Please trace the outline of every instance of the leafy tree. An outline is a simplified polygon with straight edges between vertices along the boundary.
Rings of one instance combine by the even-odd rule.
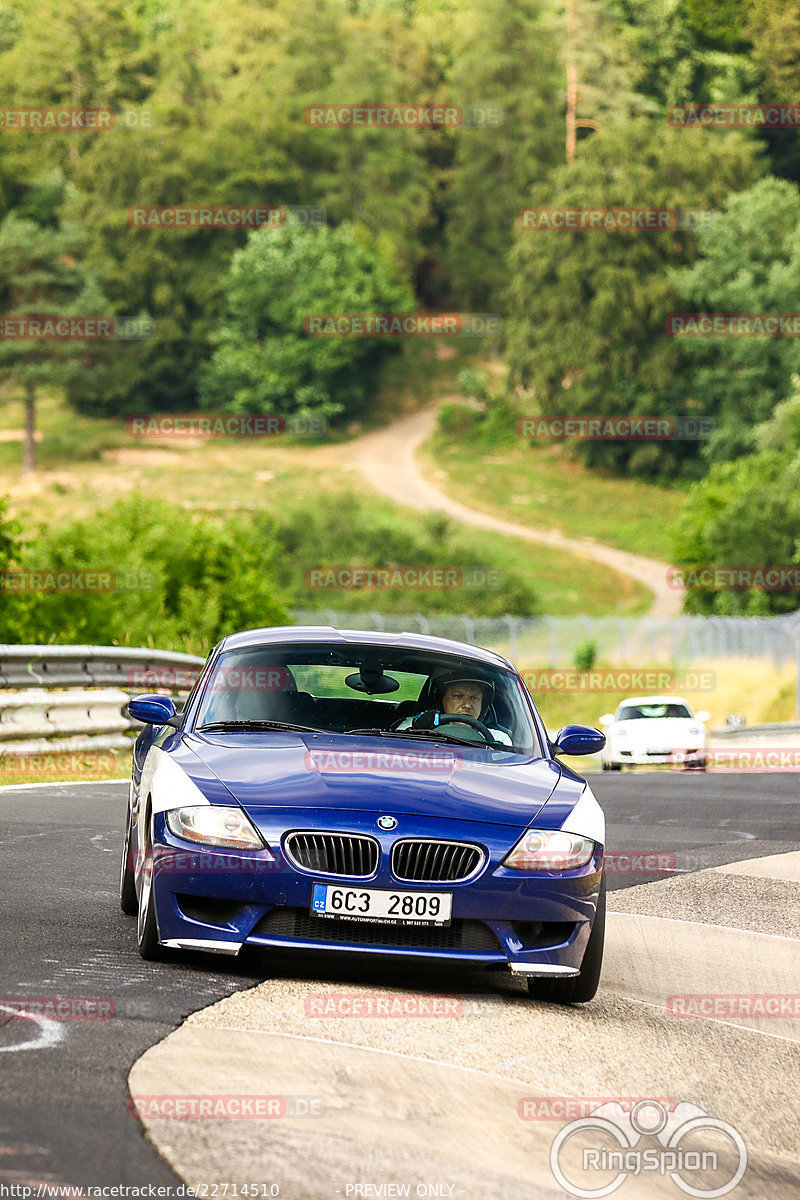
[[[454,101],[474,124],[460,127],[453,134],[455,149],[449,183],[444,194],[447,248],[446,266],[450,293],[461,308],[499,312],[506,279],[505,261],[511,245],[516,214],[544,184],[549,170],[563,159],[563,115],[561,65],[538,0],[527,0],[510,6],[503,0],[489,0],[481,5],[466,5],[458,23],[458,48],[448,81]]]
[[[75,227],[45,228],[12,212],[0,223],[0,290],[6,322],[33,316],[62,317],[107,315],[107,304],[94,276],[78,258],[85,246],[85,234]],[[58,340],[14,337],[8,334],[0,342],[0,379],[10,383],[12,392],[24,398],[25,411],[24,469],[31,472],[35,467],[35,427],[37,394],[42,387],[59,387],[69,378],[87,378],[84,340]]]
[[[556,415],[678,415],[704,412],[680,377],[680,347],[664,334],[667,314],[680,310],[668,269],[694,260],[697,240],[691,230],[632,231],[520,229],[511,256],[508,298],[507,345],[512,384],[527,397],[528,409]],[[555,172],[548,190],[536,199],[539,204],[593,209],[635,205],[657,209],[716,208],[730,192],[749,185],[757,170],[753,143],[735,132],[719,139],[691,140],[694,134],[643,122],[603,128],[581,147],[573,167]],[[697,452],[692,443],[585,442],[577,450],[589,464],[651,475],[688,468],[684,458]]]
[[[202,378],[202,398],[204,407],[237,412],[256,412],[324,416],[358,413],[364,406],[379,363],[397,348],[397,342],[385,337],[308,336],[303,323],[315,314],[404,312],[413,310],[413,293],[395,263],[389,245],[375,247],[351,226],[304,228],[291,218],[283,229],[257,231],[251,235],[246,248],[235,253],[226,287],[229,317],[214,338],[217,349]]]
[[[765,450],[733,461],[714,464],[704,479],[692,486],[675,532],[674,557],[676,564],[694,568],[708,566],[786,566],[795,561],[800,531],[800,499],[797,470],[791,467],[785,454]],[[725,615],[793,612],[800,606],[800,590],[763,592],[759,589],[725,590],[698,589],[685,592],[684,607],[685,612]]]
[[[800,561],[800,376],[793,376],[789,397],[777,405],[770,419],[755,428],[756,452],[731,462],[713,463],[706,477],[691,488],[674,536],[675,563],[691,566],[786,566]],[[757,615],[795,611],[800,605],[800,589],[785,591],[744,590],[719,591],[705,590],[687,591],[684,603],[686,612]]]
[[[800,191],[793,184],[768,177],[744,192],[731,195],[716,218],[697,229],[699,256],[691,266],[675,272],[672,278],[683,304],[681,310],[726,313],[790,313],[800,311]],[[777,401],[788,393],[792,375],[800,369],[800,343],[793,337],[723,337],[687,339],[680,344],[684,386],[703,412],[715,415],[716,429],[704,452],[712,460],[729,458],[753,448],[753,425],[768,419]]]

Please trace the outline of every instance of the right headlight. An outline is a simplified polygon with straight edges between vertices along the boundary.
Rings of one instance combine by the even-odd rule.
[[[583,867],[591,860],[596,844],[592,839],[561,831],[545,831],[529,830],[522,837],[503,861],[504,866],[513,870],[540,872],[566,871]]]

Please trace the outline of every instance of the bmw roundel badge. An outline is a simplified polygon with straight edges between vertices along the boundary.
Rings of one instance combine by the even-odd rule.
[[[392,815],[383,815],[377,819],[377,826],[383,830],[391,830],[397,827],[398,822]]]

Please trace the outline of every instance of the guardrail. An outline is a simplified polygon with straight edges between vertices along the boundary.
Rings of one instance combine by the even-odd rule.
[[[710,741],[723,747],[730,744],[739,745],[764,745],[775,746],[800,744],[800,721],[792,721],[714,728],[709,731]]]
[[[85,646],[0,645],[0,755],[26,755],[100,749],[126,749],[141,726],[122,712],[132,695],[150,690],[167,690],[177,694],[188,693],[205,660],[196,656],[144,648]]]

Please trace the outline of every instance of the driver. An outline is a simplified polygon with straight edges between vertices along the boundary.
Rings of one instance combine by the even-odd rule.
[[[493,698],[494,686],[486,680],[460,672],[447,672],[433,681],[433,694],[439,698],[439,708],[425,711],[400,723],[398,728],[435,728],[441,721],[441,716],[449,715],[455,717],[461,715],[483,722]],[[511,746],[512,742],[507,732],[497,728],[487,727],[495,741]],[[465,722],[457,736],[469,737],[469,731],[475,728]]]

